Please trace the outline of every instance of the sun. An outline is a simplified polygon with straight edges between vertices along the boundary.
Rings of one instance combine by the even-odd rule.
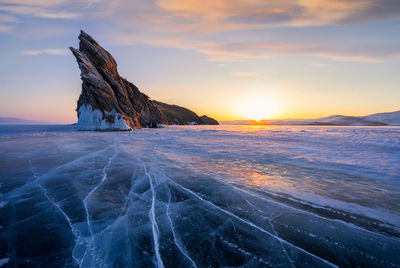
[[[262,94],[248,94],[250,95],[243,96],[238,100],[238,104],[237,111],[239,116],[244,119],[252,119],[250,120],[260,121],[264,119],[273,119],[278,115],[280,106],[277,98],[270,95]]]

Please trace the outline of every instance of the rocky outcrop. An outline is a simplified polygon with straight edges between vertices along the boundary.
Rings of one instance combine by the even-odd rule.
[[[200,117],[204,124],[209,125],[219,125],[218,121],[216,121],[216,120],[205,115],[201,116]]]
[[[104,49],[89,35],[81,30],[79,37],[79,49],[70,48],[77,61],[81,71],[82,89],[77,105],[78,121],[75,127],[79,130],[128,130],[136,128],[149,127],[156,127],[161,124],[173,124],[178,120],[180,124],[187,124],[192,121],[201,124],[205,124],[196,114],[185,108],[179,107],[182,114],[176,113],[169,113],[170,109],[164,109],[163,105],[170,106],[166,104],[161,105],[157,105],[146,95],[140,92],[136,86],[120,76],[117,70],[117,63],[110,53]],[[189,112],[195,115],[187,117]],[[186,121],[187,118],[191,120]]]
[[[82,90],[77,106],[78,118],[77,129],[84,130],[126,130],[134,128],[149,127],[154,127],[161,122],[161,114],[159,110],[146,95],[140,92],[137,87],[128,81],[120,77],[117,70],[117,64],[114,58],[104,49],[89,35],[81,31],[79,38],[79,50],[70,48],[76,59],[81,70]]]
[[[161,111],[162,115],[162,120],[163,124],[171,125],[175,124],[176,125],[199,124],[204,124],[203,120],[195,113],[192,111],[183,107],[182,107],[175,105],[171,105],[157,101],[153,100],[153,102],[160,111]]]

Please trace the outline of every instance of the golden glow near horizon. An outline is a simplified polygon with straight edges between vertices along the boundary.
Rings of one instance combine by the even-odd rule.
[[[245,119],[249,119],[253,120],[258,121],[265,119],[272,119],[278,117],[282,109],[282,105],[278,98],[271,94],[260,92],[254,91],[256,92],[248,92],[237,100],[237,113],[238,117]]]

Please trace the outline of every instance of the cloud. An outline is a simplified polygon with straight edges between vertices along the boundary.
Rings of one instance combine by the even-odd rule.
[[[21,21],[14,16],[4,14],[0,14],[0,33],[6,33],[10,32],[15,28],[15,24],[21,22]]]
[[[83,16],[83,10],[88,7],[92,1],[88,0],[78,0],[73,2],[65,0],[38,0],[34,1],[26,0],[2,0],[0,4],[0,33],[12,33],[19,23],[23,23],[25,18],[34,17],[45,19],[76,19]]]
[[[22,5],[38,6],[45,7],[53,6],[63,4],[68,3],[68,0],[37,0],[33,1],[29,0],[2,0],[2,4]]]
[[[276,1],[254,0],[249,1],[233,0],[215,0],[206,4],[201,0],[157,0],[157,6],[166,11],[170,12],[174,15],[189,18],[193,21],[201,24],[205,21],[210,21],[222,23],[254,24],[257,28],[259,24],[270,25],[276,24],[281,25],[294,25],[298,26],[311,25],[318,25],[341,24],[356,22],[376,20],[386,20],[400,17],[400,2],[396,0],[335,0],[331,1],[321,0],[298,0]]]
[[[0,33],[7,33],[12,31],[15,27],[14,25],[0,24]]]
[[[75,19],[83,16],[83,11],[90,7],[92,3],[97,2],[94,0],[77,0],[73,1],[63,0],[38,0],[34,1],[26,0],[3,0],[0,4],[0,11],[10,13],[7,15],[3,15],[10,17],[10,15],[30,16],[42,18],[47,19]]]
[[[400,18],[400,0],[336,0],[332,1],[314,0],[298,0],[276,1],[254,0],[245,1],[239,0],[214,0],[206,4],[200,0],[133,0],[129,1],[81,0],[72,1],[62,0],[40,0],[36,1],[20,0],[3,0],[0,6],[0,11],[7,12],[2,19],[10,22],[0,24],[0,32],[11,32],[17,22],[12,22],[13,19],[33,16],[51,20],[52,19],[77,20],[86,26],[87,20],[109,25],[112,31],[103,30],[102,34],[119,45],[143,44],[192,50],[205,55],[209,61],[235,62],[250,59],[286,55],[307,55],[342,61],[380,62],[399,57],[399,46],[395,44],[380,44],[377,40],[365,42],[365,36],[352,42],[345,40],[346,36],[333,40],[337,36],[327,40],[323,37],[329,37],[325,32],[317,36],[307,36],[314,28],[305,26],[338,25],[342,28],[351,25],[374,21],[382,21]],[[276,29],[294,29],[298,32],[303,31],[305,35],[291,37],[289,32],[276,34]],[[268,36],[270,32],[274,32],[275,36]],[[302,30],[309,29],[308,33]]]
[[[386,61],[384,60],[398,59],[400,55],[400,44],[396,44],[386,45],[382,44],[372,45],[336,45],[300,44],[294,44],[288,45],[284,43],[256,42],[242,42],[238,43],[215,43],[204,48],[198,50],[199,52],[207,55],[211,58],[220,57],[224,62],[224,59],[236,60],[245,59],[252,59],[263,58],[286,55],[302,55],[320,57],[337,61],[360,62],[365,62],[376,63]]]
[[[23,50],[21,53],[21,54],[26,55],[32,55],[36,56],[37,55],[42,55],[46,54],[49,55],[53,55],[62,56],[69,55],[69,51],[68,49],[54,48],[47,48],[49,49],[31,50]]]
[[[232,74],[235,76],[239,77],[248,78],[256,77],[261,75],[262,74],[264,73],[260,72],[233,72]]]
[[[35,6],[31,6],[11,5],[0,5],[0,11],[5,11],[13,14],[26,15],[43,18],[72,19],[80,17],[82,14],[74,12],[61,11],[53,10]]]
[[[203,0],[118,0],[114,1],[96,0],[77,0],[73,1],[63,0],[39,0],[35,1],[25,0],[3,0],[0,5],[0,10],[8,13],[52,19],[74,19],[87,15],[93,18],[110,19],[114,21],[124,23],[131,22],[130,26],[136,29],[143,26],[153,31],[176,33],[188,32],[192,33],[212,33],[224,31],[232,31],[254,29],[259,29],[267,27],[296,26],[345,25],[355,23],[390,20],[400,18],[400,0],[334,0],[330,1],[322,0],[296,0],[276,1],[254,0],[247,1],[239,0],[214,0],[205,4]],[[125,27],[130,27],[125,23]]]
[[[100,1],[93,4],[93,6],[100,17],[104,19],[109,19],[120,28],[126,31],[145,31],[159,34],[182,35],[201,37],[226,32],[234,32],[250,30],[269,29],[279,27],[297,27],[331,25],[350,25],[374,21],[385,21],[400,18],[400,0],[335,0],[331,1],[321,0],[298,0],[276,1],[254,0],[247,1],[239,0],[214,0],[205,4],[203,0],[133,0],[131,1]]]
[[[15,23],[22,22],[14,16],[2,14],[0,14],[0,22],[13,23]]]
[[[274,40],[276,41],[267,40],[234,42],[214,41],[216,42],[187,40],[183,37],[179,38],[158,38],[153,36],[139,35],[113,35],[113,40],[118,40],[126,45],[136,44],[141,42],[146,39],[145,43],[155,46],[168,47],[192,50],[205,55],[209,61],[228,62],[239,62],[248,59],[256,59],[287,55],[310,56],[318,57],[343,62],[359,62],[378,63],[390,60],[395,60],[400,58],[400,44],[383,44],[379,43],[375,44],[319,44],[315,42],[307,43],[291,42],[289,45],[286,41]]]
[[[193,50],[206,55],[208,60],[213,61],[230,62],[284,55],[305,55],[326,58],[338,61],[377,62],[398,58],[400,47],[396,44],[388,45],[376,40],[367,40],[365,35],[358,38],[353,38],[353,42],[345,40],[339,41],[347,37],[329,37],[326,33],[306,38],[314,26],[338,25],[342,28],[374,21],[384,21],[400,18],[400,0],[337,0],[333,1],[311,0],[299,0],[277,1],[253,0],[248,1],[236,0],[215,0],[206,4],[201,0],[165,0],[145,1],[135,0],[133,5],[122,1],[110,1],[97,3],[98,10],[109,10],[108,14],[118,28],[118,32],[110,34],[110,39],[126,45],[142,43],[159,46]],[[298,35],[291,37],[289,32],[276,34],[278,28],[293,29],[304,32],[303,36]],[[272,31],[276,36],[267,36]],[[310,31],[303,31],[306,27]]]

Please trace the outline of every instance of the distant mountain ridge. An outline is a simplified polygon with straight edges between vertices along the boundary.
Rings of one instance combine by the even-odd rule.
[[[30,120],[18,118],[12,117],[0,117],[0,125],[4,125],[25,124],[46,124],[46,122],[38,121],[34,120]]]
[[[272,120],[262,120],[259,122],[252,120],[226,121],[220,121],[221,124],[242,125],[325,125],[348,126],[400,126],[400,110],[393,112],[377,113],[369,115],[363,116],[353,116],[335,115],[314,119],[294,119]]]
[[[382,113],[378,113],[363,117],[366,118],[369,120],[379,121],[385,123],[389,125],[400,125],[400,109],[399,111]]]

